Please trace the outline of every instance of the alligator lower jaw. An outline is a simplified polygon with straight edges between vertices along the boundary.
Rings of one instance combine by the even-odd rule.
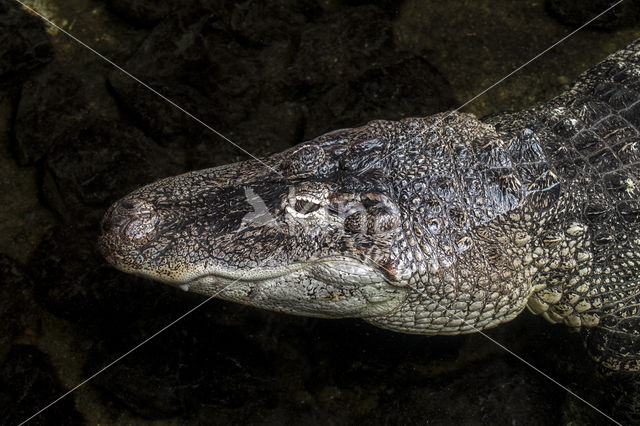
[[[192,267],[187,271],[155,269],[120,269],[175,286],[187,291],[271,310],[292,314],[330,318],[358,317],[363,318],[385,315],[399,307],[406,297],[406,289],[395,285],[386,280],[382,272],[374,266],[364,264],[356,259],[343,257],[333,257],[316,261],[286,265],[281,267],[236,269],[224,268],[204,268]]]

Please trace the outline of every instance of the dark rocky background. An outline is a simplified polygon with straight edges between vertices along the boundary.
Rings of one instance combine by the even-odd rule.
[[[0,0],[0,423],[16,425],[199,303],[202,297],[118,272],[106,265],[96,250],[98,223],[107,206],[136,187],[167,175],[242,160],[247,156],[63,34],[46,27],[40,19],[20,9],[13,0]],[[267,155],[336,128],[362,124],[372,119],[425,115],[457,107],[597,13],[597,7],[580,7],[584,2],[440,1],[275,0],[255,1],[51,0],[37,3],[40,12],[255,155]],[[606,424],[603,417],[482,336],[431,337],[402,335],[381,330],[356,320],[332,321],[286,316],[213,300],[32,420],[33,424],[361,424]],[[637,3],[626,2],[613,14],[582,31],[464,109],[479,115],[525,107],[549,99],[563,89],[582,71],[639,36]],[[515,321],[486,333],[605,411],[611,410],[611,388],[587,358],[578,335],[525,313]]]

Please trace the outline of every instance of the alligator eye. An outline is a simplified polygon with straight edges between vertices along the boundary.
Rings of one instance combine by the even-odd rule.
[[[319,204],[304,200],[296,200],[295,207],[296,212],[304,214],[312,213],[320,208]]]

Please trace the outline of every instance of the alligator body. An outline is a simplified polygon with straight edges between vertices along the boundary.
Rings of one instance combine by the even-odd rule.
[[[503,113],[480,120],[469,114],[453,112],[396,121],[375,121],[358,128],[338,130],[262,160],[252,160],[168,178],[138,189],[112,206],[102,222],[101,251],[115,267],[204,294],[277,311],[329,318],[357,317],[381,327],[407,333],[434,334],[472,333],[514,319],[526,307],[554,323],[562,323],[583,330],[590,353],[609,371],[640,372],[640,39],[583,74],[571,89],[543,105],[515,113]]]

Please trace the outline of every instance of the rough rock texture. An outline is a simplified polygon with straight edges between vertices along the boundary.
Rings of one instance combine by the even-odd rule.
[[[173,172],[183,171],[184,155],[161,148],[146,136],[137,128],[123,121],[96,119],[92,118],[67,128],[60,136],[62,142],[52,150],[44,162],[43,195],[48,204],[68,223],[95,223],[95,219],[92,215],[95,211],[107,205],[113,194],[135,186],[139,181],[152,181]],[[124,169],[130,172],[111,174],[114,169]]]
[[[14,345],[0,367],[0,418],[3,424],[19,424],[53,401],[66,391],[60,384],[56,376],[56,372],[46,355],[30,345]],[[29,423],[36,425],[61,424],[79,424],[84,423],[83,417],[76,411],[72,400],[68,399],[60,402]]]
[[[614,4],[617,1],[607,0],[598,0],[586,2],[578,0],[546,0],[545,5],[553,16],[566,25],[577,27],[581,26],[601,13]],[[635,1],[625,1],[617,5],[608,13],[602,16],[589,25],[595,28],[611,30],[629,26],[636,24],[640,18],[640,4]]]
[[[14,128],[16,144],[14,150],[20,164],[25,165],[39,162],[44,166],[41,174],[42,196],[47,203],[65,222],[84,223],[95,223],[98,217],[91,214],[108,205],[114,193],[135,187],[140,181],[152,181],[171,172],[176,173],[184,169],[185,153],[178,151],[172,152],[160,147],[140,130],[118,115],[115,102],[108,94],[103,76],[92,73],[81,73],[53,63],[37,76],[24,84],[18,106]],[[111,173],[117,169],[130,171],[128,173]]]
[[[5,354],[3,349],[8,349],[15,339],[25,336],[35,337],[39,326],[39,313],[33,299],[34,284],[22,266],[6,255],[0,253],[0,360]]]
[[[174,12],[177,8],[185,6],[193,2],[179,1],[177,0],[158,2],[147,0],[108,0],[107,4],[116,14],[136,24],[144,26],[149,26],[157,23],[170,13]]]
[[[109,101],[104,85],[104,78],[93,73],[83,73],[78,70],[52,62],[47,68],[24,84],[19,99],[14,127],[16,145],[14,150],[18,161],[21,165],[31,164],[39,160],[54,147],[68,143],[64,133],[81,125],[90,117],[102,117],[114,111],[106,106]]]
[[[323,16],[315,22],[304,25],[314,14],[301,8],[278,9],[273,21],[252,27],[253,9],[238,8],[229,20],[214,10],[184,10],[159,24],[126,65],[127,69],[202,120],[241,144],[250,140],[267,151],[278,150],[337,126],[358,124],[376,117],[393,117],[416,112],[415,106],[420,105],[420,110],[439,110],[453,103],[446,90],[446,82],[435,69],[419,58],[404,57],[394,50],[390,22],[377,8],[369,6]],[[115,72],[110,75],[110,82],[124,108],[135,116],[139,123],[163,145],[196,147],[199,154],[205,155],[216,145],[216,152],[233,151],[228,144],[220,144],[211,132],[122,74]],[[392,79],[400,88],[378,87]],[[272,25],[288,29],[287,36],[271,29]],[[263,126],[265,110],[270,112],[266,120],[274,125]],[[271,34],[269,38],[261,36],[262,32]]]
[[[53,56],[53,48],[44,29],[43,22],[38,18],[23,11],[17,2],[5,1],[0,4],[0,88],[8,87],[27,78],[32,71],[52,60]]]

